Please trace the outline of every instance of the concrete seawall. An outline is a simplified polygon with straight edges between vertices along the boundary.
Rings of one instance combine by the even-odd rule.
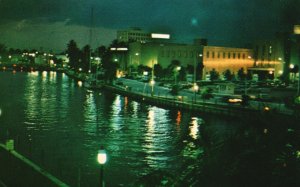
[[[4,145],[0,143],[0,180],[7,186],[34,187],[48,187],[57,186],[64,187],[69,186],[64,183],[38,166],[20,154],[13,150],[9,149]]]
[[[259,117],[272,115],[273,116],[287,118],[285,117],[292,118],[298,118],[300,117],[293,114],[285,114],[274,111],[259,110],[248,107],[244,107],[236,105],[217,104],[204,102],[190,103],[192,102],[184,102],[173,99],[163,97],[155,96],[133,92],[127,91],[125,88],[106,85],[104,87],[105,90],[120,94],[131,98],[135,100],[167,108],[172,108],[181,110],[185,110],[195,112],[201,112],[222,115],[236,117],[241,117],[246,118],[248,117],[253,118],[254,116]]]

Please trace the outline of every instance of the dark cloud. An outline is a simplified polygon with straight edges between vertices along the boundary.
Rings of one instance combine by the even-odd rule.
[[[65,25],[75,28],[80,26],[85,27],[106,28],[110,30],[124,29],[133,26],[152,31],[167,32],[171,33],[178,41],[191,42],[193,38],[200,37],[208,38],[209,42],[214,45],[233,45],[237,46],[245,43],[249,43],[256,38],[260,38],[269,37],[279,31],[290,31],[294,24],[300,23],[300,1],[298,0],[234,0],[126,0],[25,0],[0,0],[0,24],[15,22],[21,23],[22,20],[31,21],[32,23],[44,25],[54,25],[58,22],[63,22],[69,20]],[[92,8],[93,10],[93,17],[91,20]]]

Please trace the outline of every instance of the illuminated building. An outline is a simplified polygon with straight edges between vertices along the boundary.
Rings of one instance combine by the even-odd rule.
[[[117,31],[117,40],[120,42],[129,42],[133,41],[142,42],[144,43],[145,42],[151,41],[151,34],[144,31],[139,28],[129,28],[131,29],[121,30]]]
[[[283,33],[277,34],[275,39],[266,41],[257,41],[254,46],[254,66],[248,69],[254,74],[258,74],[260,79],[264,79],[265,77],[274,78],[282,77],[286,80],[291,78],[291,73],[295,67],[299,66],[299,49],[300,39],[296,33],[297,29],[294,34],[292,35],[288,33]],[[297,72],[294,72],[294,78],[296,78],[295,75],[299,76]]]
[[[208,46],[204,46],[203,53],[203,65],[204,63],[203,75],[207,75],[210,71],[214,69],[221,74],[227,70],[230,70],[232,74],[233,73],[237,73],[239,69],[244,68],[244,70],[247,70],[248,68],[253,66],[253,62],[254,62],[252,58],[253,53],[251,49],[234,48],[226,47]]]
[[[184,66],[189,65],[187,64],[193,65],[197,62],[201,60],[199,55],[202,54],[203,46],[199,44],[193,44],[189,45],[185,44],[165,43],[151,42],[145,43],[135,42],[129,44],[128,65],[131,66],[146,65],[144,66],[152,67],[153,64],[160,64],[164,68],[171,64],[172,60],[177,60]]]

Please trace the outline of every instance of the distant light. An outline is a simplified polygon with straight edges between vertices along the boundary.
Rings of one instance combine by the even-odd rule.
[[[253,57],[249,56],[248,55],[248,59],[251,59]]]
[[[138,54],[140,53],[135,53],[136,56],[140,55]]]
[[[143,73],[144,76],[147,76],[148,74],[147,70],[146,72],[145,70]]]
[[[199,53],[199,57],[202,57],[204,55],[200,54]]]
[[[233,103],[237,103],[242,102],[242,99],[235,98],[232,98],[228,99],[228,102]]]
[[[168,34],[164,34],[152,33],[151,36],[151,38],[164,39],[170,39],[170,35]]]
[[[80,71],[82,71],[82,68],[77,69]]]
[[[152,79],[150,82],[151,85],[153,86],[155,83],[156,82]]]
[[[117,49],[115,48],[110,48],[111,51],[115,51]]]
[[[0,117],[2,115],[2,111],[0,107]]]
[[[294,64],[290,64],[289,67],[292,69],[295,67]]]
[[[280,57],[277,59],[280,61],[283,59]]]
[[[268,129],[264,129],[263,133],[264,132],[266,135],[268,133]]]
[[[129,49],[127,48],[118,48],[115,50],[120,51],[127,51]]]
[[[269,74],[273,74],[273,71],[269,71]]]
[[[270,108],[266,106],[267,107],[264,107],[265,112],[266,111],[269,111],[270,109]]]
[[[195,83],[193,87],[194,91],[198,91],[199,90],[199,86]]]
[[[116,58],[113,60],[116,62],[118,62],[118,59]]]
[[[83,83],[82,81],[78,81],[77,83],[79,87],[82,87]]]
[[[297,158],[300,158],[300,151],[298,151],[296,152]]]
[[[97,158],[98,163],[102,165],[106,163],[107,159],[107,155],[105,150],[103,149],[102,149],[98,151]]]
[[[280,75],[284,73],[282,72],[284,71],[280,70],[278,72]]]
[[[294,34],[298,34],[296,35],[300,34],[300,25],[294,25]]]

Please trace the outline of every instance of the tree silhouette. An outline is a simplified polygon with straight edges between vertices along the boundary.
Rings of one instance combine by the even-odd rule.
[[[80,51],[78,47],[77,46],[76,42],[74,40],[70,40],[70,41],[67,45],[67,52],[69,59],[71,68],[78,69],[79,67]]]
[[[210,80],[213,81],[220,79],[219,78],[219,74],[215,69],[214,67],[209,73],[210,73]]]
[[[84,70],[82,71],[88,72],[88,71],[90,68],[90,64],[91,50],[89,45],[87,45],[83,47],[81,55],[81,61],[79,66]]]
[[[224,78],[229,81],[231,81],[232,80],[234,75],[233,75],[229,69],[228,69],[224,71],[223,74]]]

